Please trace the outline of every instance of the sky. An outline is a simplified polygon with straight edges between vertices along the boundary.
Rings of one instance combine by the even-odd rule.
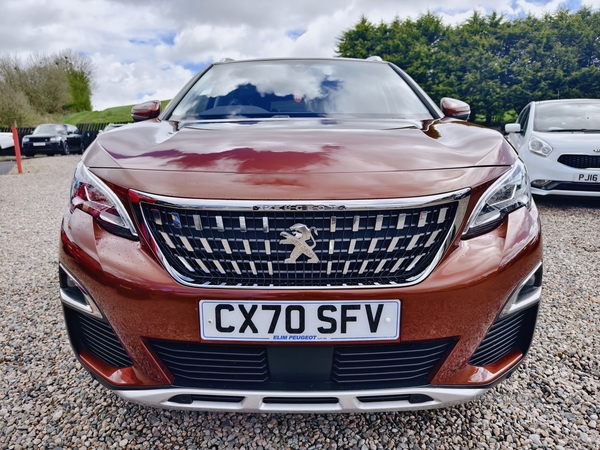
[[[600,10],[600,0],[293,0],[17,0],[1,0],[0,11],[0,54],[11,54],[23,59],[34,53],[51,54],[67,48],[81,52],[91,58],[96,68],[96,87],[92,99],[93,109],[102,110],[109,107],[133,104],[153,99],[171,99],[193,75],[212,62],[226,57],[237,59],[268,57],[335,57],[336,40],[346,30],[351,28],[364,16],[374,23],[389,22],[396,17],[415,19],[429,11],[438,14],[446,24],[462,24],[475,10],[485,15],[495,11],[509,18],[528,14],[539,15],[562,8],[577,10],[583,5]]]

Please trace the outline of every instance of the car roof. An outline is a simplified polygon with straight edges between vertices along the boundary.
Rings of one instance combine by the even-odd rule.
[[[278,58],[260,58],[252,59],[234,60],[230,58],[223,58],[219,61],[214,62],[213,65],[253,62],[287,61],[347,61],[367,63],[389,64],[386,60],[372,59],[344,58],[340,57],[334,58],[330,57],[324,58],[326,57],[280,57]]]
[[[538,101],[532,103],[539,104],[563,103],[583,103],[596,102],[600,102],[600,99],[590,98],[574,98],[570,99],[557,99]]]

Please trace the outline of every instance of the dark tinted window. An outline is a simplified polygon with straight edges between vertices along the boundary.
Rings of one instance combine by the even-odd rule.
[[[428,109],[405,81],[387,64],[363,62],[341,61],[288,60],[284,61],[256,61],[215,65],[194,85],[171,114],[172,120],[216,119],[235,117],[349,117],[429,119],[431,115]]]
[[[521,132],[524,134],[527,128],[530,110],[530,106],[528,105],[520,114],[518,118],[518,121],[521,126]]]
[[[600,101],[563,101],[557,102],[540,103],[536,106],[534,122],[534,130],[539,131],[557,132],[561,131],[578,130],[593,130],[600,131]]]

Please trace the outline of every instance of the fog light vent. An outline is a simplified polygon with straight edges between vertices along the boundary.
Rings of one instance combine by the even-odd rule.
[[[532,187],[538,188],[542,188],[552,182],[552,180],[535,180],[531,182]]]

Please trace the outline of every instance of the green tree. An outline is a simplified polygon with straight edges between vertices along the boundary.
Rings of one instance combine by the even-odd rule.
[[[600,97],[600,12],[584,7],[575,13],[563,8],[539,18],[530,15],[509,20],[496,13],[485,16],[475,12],[464,22],[454,27],[445,27],[439,17],[429,12],[422,15],[416,20],[396,18],[388,24],[382,23],[376,26],[363,17],[355,27],[344,32],[338,40],[338,56],[362,58],[372,55],[378,55],[404,69],[437,101],[443,96],[458,97],[470,103],[472,111],[471,120],[481,117],[489,125],[510,110],[520,111],[529,101],[571,97]]]
[[[66,107],[70,112],[91,111],[92,107],[91,100],[92,92],[95,87],[95,67],[90,58],[79,52],[69,49],[65,49],[55,55],[54,60],[57,66],[61,67],[66,72],[71,92],[72,102]]]
[[[9,126],[16,122],[22,126],[33,126],[43,122],[59,121],[66,112],[91,110],[91,94],[94,87],[94,66],[89,58],[72,50],[68,49],[54,55],[35,54],[24,60],[9,54],[0,55],[0,125]]]

